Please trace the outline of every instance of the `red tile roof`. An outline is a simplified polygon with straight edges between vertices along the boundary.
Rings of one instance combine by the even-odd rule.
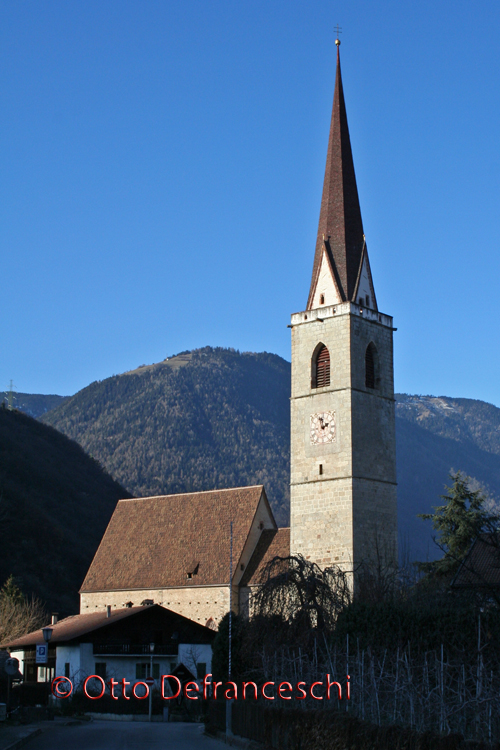
[[[153,605],[116,609],[112,609],[108,618],[106,610],[67,617],[54,624],[46,625],[52,629],[52,634],[49,645],[71,641],[101,629],[109,627],[124,619],[147,612],[149,614],[159,613],[161,617],[161,622],[167,624],[174,622],[176,628],[180,626],[190,628],[196,632],[205,633],[210,641],[214,636],[214,632],[199,623],[159,605]],[[44,643],[42,628],[12,641],[7,641],[1,644],[0,647],[12,649],[34,647],[35,645]],[[142,616],[138,619],[143,620]]]
[[[263,486],[258,486],[119,501],[82,586],[81,592],[145,589],[222,584],[227,584],[230,549],[230,524],[233,520],[233,568],[237,565],[262,496],[272,518]]]
[[[88,614],[71,616],[57,622],[46,626],[52,628],[51,644],[68,641],[101,628],[102,627],[116,622],[148,608],[141,606],[139,607],[116,609],[111,611],[111,616],[107,618],[107,613],[105,610]],[[0,644],[1,648],[22,648],[44,643],[42,628],[12,641]]]
[[[452,588],[496,589],[500,588],[500,537],[493,534],[483,534],[473,544],[470,551],[460,567],[452,583]]]
[[[281,528],[276,531],[272,530],[264,530],[261,535],[260,539],[250,560],[240,583],[240,586],[251,586],[258,585],[261,581],[261,577],[264,569],[268,562],[275,557],[288,557],[290,554],[290,528]]]

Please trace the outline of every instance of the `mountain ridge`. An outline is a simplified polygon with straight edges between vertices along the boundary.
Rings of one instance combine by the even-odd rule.
[[[53,425],[78,442],[134,495],[167,494],[264,483],[279,525],[289,524],[289,432],[290,363],[276,355],[208,347],[186,352],[91,384],[41,417],[42,421]],[[430,512],[440,502],[450,471],[460,469],[472,477],[474,486],[485,487],[496,503],[500,497],[500,408],[475,399],[396,394],[396,414],[399,524],[401,537],[410,539],[414,558],[439,556],[439,550],[433,546],[431,525],[416,518],[417,514]]]

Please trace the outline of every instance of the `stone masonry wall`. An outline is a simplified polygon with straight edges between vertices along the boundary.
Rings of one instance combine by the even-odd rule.
[[[299,553],[323,566],[336,563],[350,569],[363,560],[373,560],[383,546],[390,558],[395,554],[397,533],[396,512],[395,418],[394,414],[392,318],[369,311],[363,318],[357,305],[348,303],[335,307],[295,314],[292,318],[291,478],[291,553]],[[310,442],[311,414],[335,412],[336,433],[335,442],[315,445]],[[321,342],[330,352],[330,386],[311,389],[311,364],[314,351]],[[367,388],[365,382],[365,351],[371,341],[375,347],[375,389]]]
[[[123,608],[127,602],[133,602],[134,606],[140,606],[142,601],[149,599],[199,623],[205,625],[211,617],[216,625],[229,609],[229,594],[227,586],[209,586],[205,587],[168,588],[160,589],[81,593],[80,610],[81,614],[93,612],[99,609],[105,609],[108,604],[114,608]],[[233,610],[237,605],[237,597],[233,595]]]

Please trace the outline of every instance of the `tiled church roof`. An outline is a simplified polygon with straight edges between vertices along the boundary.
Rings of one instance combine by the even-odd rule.
[[[258,486],[119,501],[82,586],[81,592],[105,591],[226,584],[228,579],[230,547],[230,523],[233,522],[233,571],[240,557],[262,496],[272,518],[263,486]]]

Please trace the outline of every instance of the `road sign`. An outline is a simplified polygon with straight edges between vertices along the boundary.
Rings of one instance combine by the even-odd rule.
[[[47,644],[40,644],[36,646],[36,664],[46,664],[48,659],[48,648]]]
[[[12,657],[6,660],[4,666],[5,671],[8,675],[13,676],[17,674],[19,669],[19,659]]]

